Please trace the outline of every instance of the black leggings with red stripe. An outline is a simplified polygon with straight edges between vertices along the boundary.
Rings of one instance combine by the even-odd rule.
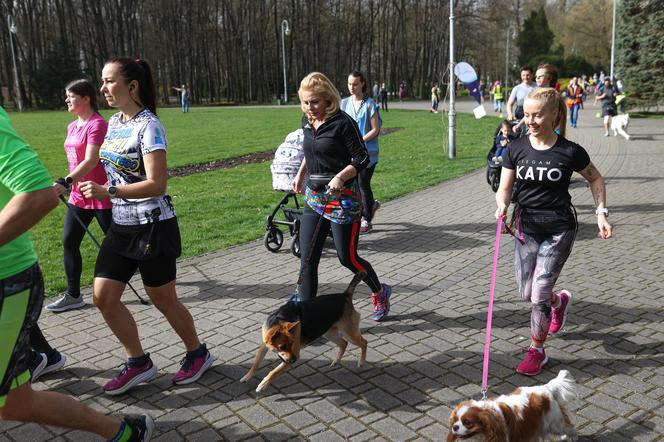
[[[302,300],[310,299],[316,296],[318,285],[318,267],[326,238],[331,228],[339,262],[354,273],[364,271],[368,274],[363,280],[369,286],[373,293],[378,293],[381,289],[381,284],[372,266],[365,260],[358,256],[357,251],[360,224],[359,220],[353,224],[337,224],[323,218],[315,238],[313,238],[318,223],[321,216],[305,204],[300,221],[299,239],[301,252],[301,270],[303,277],[299,294]],[[311,247],[313,247],[308,262],[306,262]]]

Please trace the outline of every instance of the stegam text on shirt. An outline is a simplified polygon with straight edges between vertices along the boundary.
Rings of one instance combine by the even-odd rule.
[[[100,158],[105,168],[109,186],[120,186],[144,181],[147,179],[144,164],[144,156],[158,150],[166,150],[167,142],[164,129],[158,118],[149,109],[144,109],[127,121],[122,121],[122,113],[117,113],[110,118],[107,133],[100,151]],[[165,194],[155,197],[133,199],[125,198],[112,198],[113,208],[113,220],[116,224],[129,225],[145,224],[173,218],[176,214],[169,195]]]
[[[579,172],[588,166],[591,158],[583,147],[559,135],[557,140],[551,148],[546,150],[537,150],[533,148],[528,137],[524,137],[510,143],[507,155],[504,158],[503,167],[516,171],[516,185],[518,190],[515,201],[524,208],[541,209],[561,209],[569,207],[571,200],[571,196],[568,190],[573,172]]]

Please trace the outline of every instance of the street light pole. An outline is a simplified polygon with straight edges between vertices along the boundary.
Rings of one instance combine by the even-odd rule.
[[[13,34],[17,34],[17,29],[10,14],[7,17],[8,26],[9,30],[10,42],[15,80],[15,86],[16,100],[18,107],[19,112],[23,112],[23,108],[22,101],[20,91],[19,80],[17,66],[13,41]]]
[[[505,75],[504,79],[505,83],[504,82],[505,93],[507,93],[507,89],[509,84],[508,78],[509,72],[508,73],[509,65],[509,51],[510,43],[509,38],[510,36],[511,26],[507,28],[506,39],[506,45],[505,66]]]
[[[511,42],[510,37],[514,38],[515,33],[514,28],[510,25],[507,30],[506,43],[506,47],[505,70],[505,74],[504,93],[508,95],[509,89],[509,51]]]
[[[281,23],[281,37],[282,49],[283,69],[284,93],[283,102],[286,103],[288,98],[287,91],[287,82],[286,69],[285,46],[285,42],[284,35],[290,35],[290,30],[288,22],[286,19],[283,19]]]
[[[617,0],[613,0],[613,6],[612,29],[611,51],[610,70],[610,78],[613,85],[614,80],[615,82],[614,73],[615,48],[616,21],[616,6]]]
[[[449,148],[448,155],[450,159],[455,159],[456,153],[456,121],[455,100],[454,53],[455,48],[454,29],[454,24],[455,20],[454,13],[454,4],[455,0],[450,0],[449,35],[449,61],[450,65],[449,72],[449,83],[448,87],[450,100],[449,102],[448,125],[448,138]]]

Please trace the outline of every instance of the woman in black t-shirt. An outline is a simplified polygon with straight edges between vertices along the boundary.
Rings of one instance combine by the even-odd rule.
[[[554,88],[539,88],[529,94],[524,103],[525,121],[529,130],[529,135],[512,143],[504,160],[500,186],[496,195],[497,208],[496,217],[504,217],[512,199],[516,201],[515,220],[518,236],[515,254],[515,273],[520,294],[523,299],[532,302],[531,323],[531,345],[524,360],[517,366],[517,372],[531,376],[538,374],[548,360],[543,347],[548,334],[557,333],[563,326],[572,301],[572,295],[567,289],[554,294],[553,287],[572,249],[577,227],[575,214],[568,189],[573,172],[578,172],[588,181],[597,209],[599,236],[606,239],[611,237],[611,227],[607,220],[608,211],[605,207],[606,192],[603,178],[593,164],[584,148],[564,138],[566,123],[566,105]],[[558,127],[562,130],[560,136],[553,131]],[[516,181],[516,191],[512,198],[512,188]]]
[[[602,93],[595,98],[602,101],[601,110],[601,115],[603,118],[603,123],[605,131],[604,136],[609,137],[609,130],[611,119],[612,117],[617,115],[617,108],[615,102],[615,92],[612,86],[610,78],[604,80]]]
[[[380,322],[389,314],[391,289],[388,284],[381,284],[371,265],[357,255],[357,246],[360,228],[361,210],[360,196],[356,178],[359,171],[369,164],[369,156],[355,121],[347,114],[340,110],[340,94],[326,76],[317,72],[312,72],[301,81],[298,93],[305,116],[302,120],[304,133],[303,147],[305,158],[292,184],[294,192],[304,192],[306,202],[300,221],[301,279],[298,289],[299,300],[306,300],[316,296],[318,281],[318,266],[326,237],[331,229],[339,261],[354,273],[366,272],[365,283],[371,288],[374,310],[373,319]]]

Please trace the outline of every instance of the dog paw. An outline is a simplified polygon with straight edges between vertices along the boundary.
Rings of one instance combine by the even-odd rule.
[[[266,389],[270,383],[263,380],[257,387],[255,391],[257,392],[255,393],[260,393]]]
[[[253,377],[251,373],[248,373],[239,380],[241,381],[239,382],[244,383],[248,381]]]

